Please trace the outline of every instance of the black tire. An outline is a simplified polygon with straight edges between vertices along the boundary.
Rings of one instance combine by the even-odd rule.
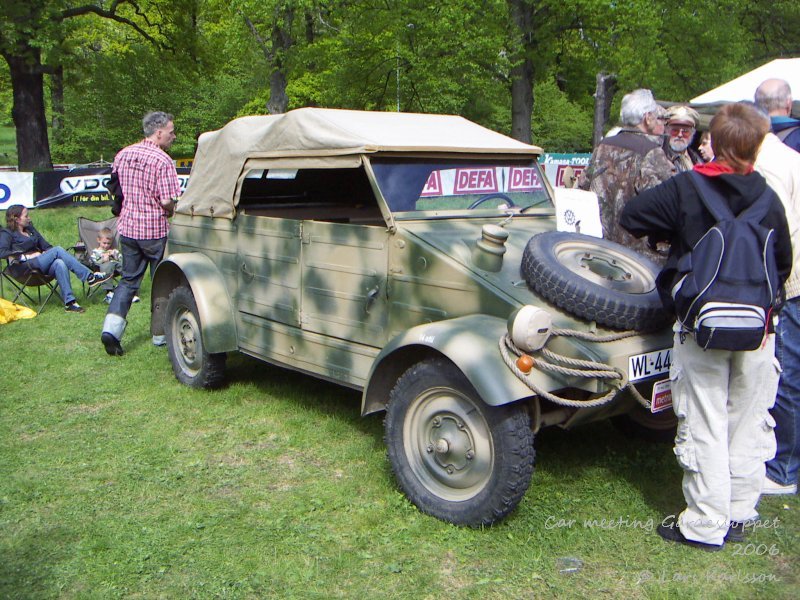
[[[458,525],[474,526],[489,525],[504,518],[518,505],[530,484],[534,461],[533,438],[529,416],[524,406],[519,403],[494,407],[486,405],[463,374],[447,359],[435,358],[416,363],[400,377],[391,392],[384,424],[387,450],[392,469],[403,492],[422,512]]]
[[[174,373],[177,379],[186,385],[197,388],[213,388],[223,384],[226,358],[226,353],[210,354],[204,348],[196,303],[191,290],[185,286],[180,286],[171,293],[167,301],[165,326],[168,352]]]
[[[576,316],[613,329],[648,331],[667,326],[673,318],[663,309],[655,284],[659,267],[647,258],[630,249],[611,241],[575,233],[550,231],[534,235],[529,241],[524,251],[521,266],[522,275],[530,288],[555,305]]]
[[[626,414],[613,417],[612,422],[615,427],[627,437],[639,439],[654,443],[673,443],[675,438],[677,425],[677,418],[672,410],[665,410],[657,413],[653,413],[638,404],[633,410]]]

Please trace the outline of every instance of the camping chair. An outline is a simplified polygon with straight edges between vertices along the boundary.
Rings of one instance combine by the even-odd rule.
[[[5,266],[0,274],[0,295],[5,296],[5,281],[11,286],[12,302],[16,304],[22,304],[37,311],[41,312],[50,299],[57,292],[58,284],[54,278],[39,270],[32,268],[25,263],[17,261],[14,257],[7,257]]]
[[[96,247],[97,243],[97,236],[102,229],[107,228],[111,230],[113,235],[112,242],[112,248],[119,248],[119,236],[117,230],[117,218],[113,217],[102,221],[93,221],[84,217],[77,218],[79,240],[71,250],[72,250],[78,260],[83,264],[94,271],[97,270],[96,265],[93,264],[90,257],[92,249]],[[84,292],[87,298],[92,296],[101,286],[87,289],[84,285]],[[116,275],[111,279],[116,283],[119,275]]]

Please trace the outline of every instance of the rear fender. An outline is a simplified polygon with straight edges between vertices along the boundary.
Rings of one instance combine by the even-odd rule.
[[[153,335],[164,335],[166,306],[170,293],[181,285],[188,285],[192,292],[197,306],[204,345],[209,353],[218,353],[238,350],[238,343],[233,306],[223,277],[216,265],[205,255],[198,253],[178,253],[170,255],[161,262],[156,270],[153,283],[151,306],[152,310],[151,331]]]
[[[499,340],[507,331],[506,320],[484,315],[471,315],[453,319],[422,325],[409,329],[385,346],[374,362],[362,398],[362,415],[384,410],[389,398],[390,391],[402,373],[413,364],[432,356],[444,356],[453,362],[469,380],[485,403],[494,407],[534,396],[532,390],[518,379],[505,363],[499,349]],[[558,389],[564,384],[546,373],[536,371],[531,376],[536,384],[546,390]]]

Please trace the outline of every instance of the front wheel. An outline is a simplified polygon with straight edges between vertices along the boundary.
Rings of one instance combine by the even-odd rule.
[[[181,285],[170,294],[166,308],[166,333],[168,352],[175,376],[181,382],[191,387],[204,388],[217,387],[223,383],[226,353],[211,354],[206,351],[203,343],[196,302],[190,289]]]
[[[533,435],[527,410],[519,403],[494,407],[484,403],[464,375],[449,360],[438,358],[423,361],[409,368],[398,380],[391,392],[385,420],[385,440],[392,469],[403,492],[423,512],[454,524],[472,526],[489,525],[502,519],[518,505],[530,484],[534,463]]]

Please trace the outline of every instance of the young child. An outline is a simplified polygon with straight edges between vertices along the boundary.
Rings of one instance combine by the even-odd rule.
[[[112,247],[113,241],[113,232],[108,228],[103,228],[99,233],[97,239],[98,247],[92,250],[90,255],[90,259],[94,267],[102,273],[111,273],[113,277],[103,284],[103,288],[106,292],[105,302],[110,303],[113,297],[114,289],[113,276],[121,274],[122,265],[122,258],[119,250]],[[140,299],[136,296],[133,301],[135,302]]]

